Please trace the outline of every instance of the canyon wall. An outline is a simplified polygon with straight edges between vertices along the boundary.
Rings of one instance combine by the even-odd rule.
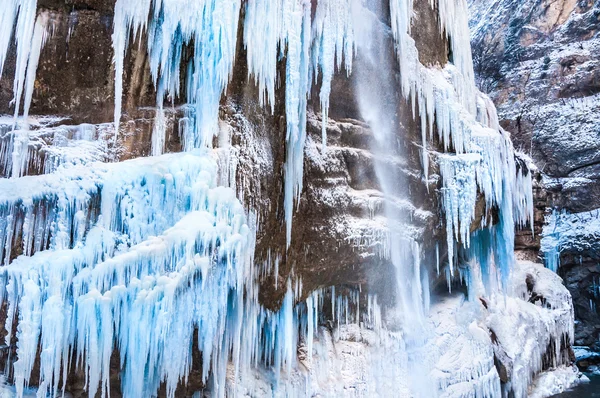
[[[598,94],[600,90],[599,46],[600,12],[596,1],[482,1],[472,0],[471,5],[471,25],[475,67],[479,86],[492,97],[498,108],[500,122],[511,134],[516,147],[530,155],[540,170],[536,190],[536,236],[523,235],[517,245],[535,258],[540,248],[548,266],[557,269],[573,296],[576,313],[576,344],[598,350],[600,319],[596,310],[597,294],[597,282],[600,270],[598,211],[600,207],[600,107]]]

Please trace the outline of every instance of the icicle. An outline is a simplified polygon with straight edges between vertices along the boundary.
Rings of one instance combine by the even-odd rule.
[[[27,72],[25,80],[25,93],[23,114],[24,124],[27,125],[27,121],[29,114],[34,88],[36,75],[41,53],[41,51],[45,45],[49,34],[48,27],[49,17],[46,12],[42,12],[37,18],[31,43],[31,52],[27,64]],[[21,94],[15,96],[15,119],[18,115],[18,104],[21,98]]]
[[[249,77],[253,75],[259,89],[259,99],[261,106],[270,104],[271,112],[274,113],[275,99],[275,88],[277,72],[278,49],[286,28],[283,17],[284,5],[283,0],[254,0],[246,2],[246,8],[244,26],[244,45],[247,53],[248,71]]]
[[[151,148],[153,156],[161,155],[164,151],[166,136],[166,120],[164,108],[164,89],[160,83],[157,92],[157,106],[153,128],[152,135],[152,144]]]
[[[2,75],[2,71],[10,43],[11,33],[15,26],[15,39],[17,43],[17,52],[14,83],[13,84],[13,103],[15,107],[13,127],[16,127],[18,117],[20,113],[21,102],[25,90],[24,113],[24,119],[26,124],[32,96],[36,73],[41,51],[46,41],[48,16],[43,13],[38,16],[36,22],[37,6],[37,0],[8,0],[8,4],[4,5],[0,11],[0,23],[2,27],[0,31],[0,76]],[[17,16],[16,27],[14,22]]]
[[[0,77],[2,77],[3,69],[8,52],[12,37],[16,19],[21,2],[18,0],[6,0],[0,10]]]
[[[457,68],[460,73],[454,76],[463,80],[454,86],[464,89],[459,94],[462,103],[471,114],[475,114],[477,103],[477,90],[475,84],[474,73],[470,41],[471,37],[469,27],[469,12],[466,0],[440,0],[437,4],[438,8],[440,25],[442,31],[446,33],[450,40],[452,55],[451,61]]]
[[[313,23],[313,45],[312,54],[314,79],[316,79],[320,69],[322,73],[322,83],[320,93],[320,98],[322,117],[322,137],[323,149],[326,145],[326,133],[332,80],[335,72],[340,69],[344,60],[347,75],[351,73],[354,50],[353,27],[351,23],[351,5],[349,0],[331,0],[318,2]]]
[[[115,94],[115,126],[117,130],[121,115],[123,84],[124,61],[130,34],[135,37],[146,32],[151,72],[160,94],[165,93],[172,97],[179,96],[180,67],[184,45],[194,44],[194,54],[188,66],[187,87],[187,101],[192,107],[193,126],[183,138],[184,148],[188,150],[211,145],[213,137],[218,130],[218,109],[221,96],[226,87],[232,72],[237,40],[238,20],[242,1],[206,0],[184,4],[176,0],[164,0],[154,3],[147,0],[134,1],[118,0],[115,9],[115,18],[113,40],[116,79]],[[159,109],[162,102],[162,97],[159,101]]]
[[[114,112],[115,134],[115,142],[117,138],[122,114],[122,108],[124,65],[126,53],[130,36],[133,29],[133,37],[140,35],[145,31],[150,10],[151,0],[132,0],[130,1],[118,0],[115,5],[112,40],[114,53],[113,61],[115,66],[115,105]]]
[[[465,247],[469,247],[470,230],[472,221],[475,215],[475,211],[477,200],[477,182],[476,167],[481,158],[475,155],[450,156],[446,155],[442,155],[439,159],[440,163],[440,171],[444,185],[442,193],[443,203],[446,220],[446,227],[448,251],[448,261],[451,275],[454,275],[454,243],[455,239],[462,242]]]
[[[401,85],[402,91],[405,98],[415,100],[419,64],[417,52],[414,41],[409,35],[410,33],[411,19],[413,15],[413,0],[390,0],[391,25],[396,45],[397,57],[400,65]]]
[[[292,221],[294,210],[294,204],[299,202],[303,184],[304,148],[306,138],[307,106],[307,97],[310,87],[309,69],[310,63],[309,55],[311,28],[311,4],[305,0],[301,1],[287,0],[284,4],[284,24],[287,28],[285,42],[287,46],[286,63],[286,108],[287,130],[286,138],[287,142],[286,155],[286,161],[284,167],[284,208],[286,224],[286,234],[288,248],[291,242],[292,228]]]

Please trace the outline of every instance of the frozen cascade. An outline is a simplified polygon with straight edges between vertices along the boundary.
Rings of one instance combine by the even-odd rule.
[[[62,125],[63,120],[50,117],[37,120],[29,117],[27,129],[18,128],[13,130],[13,118],[0,118],[0,177],[18,177],[35,174],[48,174],[57,170],[59,166],[67,164],[84,164],[96,161],[104,161],[114,157],[108,145],[108,137],[112,135],[114,130],[109,124],[97,125],[84,124],[75,126]]]
[[[125,396],[152,396],[164,384],[168,396],[174,396],[179,381],[187,381],[193,362],[192,349],[202,351],[202,380],[216,396],[254,392],[247,380],[256,380],[257,368],[270,379],[263,384],[266,395],[308,396],[328,383],[318,376],[330,372],[317,361],[327,359],[334,341],[351,341],[358,335],[369,336],[384,348],[373,356],[394,352],[396,368],[385,370],[381,358],[372,358],[373,369],[365,378],[384,390],[411,371],[433,370],[435,380],[421,396],[446,390],[473,397],[499,395],[499,377],[493,366],[490,343],[482,326],[496,322],[514,308],[495,303],[496,318],[484,319],[474,303],[453,302],[459,308],[473,308],[473,323],[455,325],[430,310],[428,270],[421,266],[421,247],[404,227],[405,213],[391,205],[386,210],[390,232],[385,250],[397,269],[398,319],[406,335],[386,330],[387,322],[375,296],[367,295],[366,312],[359,289],[341,293],[333,288],[304,293],[300,279],[289,280],[280,310],[272,312],[259,305],[257,279],[260,272],[253,265],[255,216],[243,208],[233,189],[216,186],[221,171],[208,150],[219,127],[219,103],[231,77],[236,53],[240,15],[244,15],[242,40],[247,52],[249,78],[257,82],[260,103],[274,111],[279,59],[286,58],[285,83],[286,132],[285,213],[288,246],[291,239],[293,208],[302,191],[308,98],[313,84],[319,82],[324,151],[329,99],[334,73],[352,71],[354,54],[373,58],[363,24],[356,24],[357,3],[349,0],[321,1],[314,5],[304,0],[199,0],[118,0],[115,10],[113,42],[115,53],[115,126],[121,122],[124,66],[127,47],[136,39],[146,45],[157,96],[157,113],[152,140],[152,154],[162,154],[165,142],[164,103],[187,93],[182,139],[186,152],[110,164],[101,132],[90,133],[88,125],[51,131],[44,127],[11,131],[0,127],[0,155],[5,174],[16,178],[0,180],[0,251],[3,300],[8,309],[6,343],[17,337],[17,360],[13,366],[19,395],[29,383],[37,354],[40,359],[40,394],[60,395],[71,364],[84,369],[90,396],[108,396],[111,355],[118,350],[122,373],[122,390]],[[507,133],[500,129],[493,103],[475,89],[464,0],[441,0],[439,6],[441,31],[452,39],[452,63],[442,69],[421,66],[411,33],[412,0],[390,0],[391,16],[404,97],[412,102],[414,115],[420,115],[424,177],[428,181],[428,142],[436,129],[445,152],[437,154],[443,183],[442,196],[447,228],[450,272],[470,281],[482,272],[491,281],[498,269],[505,290],[513,267],[514,225],[523,227],[534,218],[530,164],[516,155]],[[0,22],[16,23],[21,75],[15,79],[16,93],[25,97],[24,114],[28,112],[39,54],[50,29],[43,13],[36,17],[34,1],[11,1],[0,12]],[[443,353],[452,339],[467,332],[474,336],[464,343],[481,362],[452,374],[454,363]],[[399,123],[361,104],[381,147]],[[540,363],[526,363],[528,358],[540,358],[549,341],[543,341],[518,365],[532,374],[542,369]],[[555,340],[573,333],[552,325],[549,316],[541,323]],[[5,25],[0,24],[0,61],[4,61],[10,38]],[[470,273],[458,268],[458,251],[467,251],[472,261]],[[487,216],[473,229],[476,205],[483,199]],[[395,175],[380,176],[384,191],[393,196]],[[521,397],[531,379],[516,379],[513,391]],[[322,326],[327,311],[336,325],[330,336]],[[65,141],[64,150],[45,145],[49,136]],[[194,46],[190,63],[182,68],[184,50]],[[35,163],[44,175],[23,176]],[[414,368],[414,357],[426,353],[429,360]],[[497,208],[500,222],[493,227],[490,212]],[[425,349],[433,338],[438,348],[429,353]],[[297,374],[299,362],[307,366],[308,373]],[[433,328],[452,331],[435,336]],[[100,141],[99,147],[86,147],[90,141]],[[380,74],[380,84],[393,77]],[[73,138],[79,133],[91,139]]]
[[[164,0],[153,2],[148,0],[125,1],[121,0],[116,3],[113,42],[115,53],[116,86],[115,93],[115,121],[117,128],[120,122],[123,90],[123,74],[125,57],[130,35],[141,38],[147,35],[147,50],[149,54],[151,72],[159,95],[158,102],[160,111],[164,93],[172,98],[178,97],[181,91],[180,82],[180,67],[184,47],[194,43],[194,55],[188,67],[187,86],[187,102],[192,105],[193,122],[183,133],[183,144],[186,149],[198,148],[209,145],[217,130],[218,108],[221,96],[230,78],[236,49],[238,20],[241,5],[241,1],[207,0],[189,2],[178,0]],[[165,139],[156,137],[154,153],[162,152],[162,148],[156,147]],[[164,129],[156,128],[154,134],[164,134]]]
[[[350,75],[352,68],[352,61],[354,54],[354,34],[350,14],[352,9],[349,1],[327,1],[318,2],[313,24],[315,31],[313,35],[313,72],[316,80],[320,67],[322,71],[322,83],[319,96],[321,105],[322,119],[322,132],[323,148],[326,144],[326,131],[332,79],[336,71],[341,69],[344,61],[346,73]]]
[[[2,299],[8,307],[6,330],[11,331],[16,323],[17,355],[13,373],[18,394],[29,384],[33,365],[39,352],[41,369],[39,391],[57,396],[64,387],[65,373],[72,363],[84,369],[90,396],[108,394],[110,361],[113,350],[118,348],[123,369],[122,389],[125,396],[153,395],[165,381],[168,395],[172,397],[179,381],[186,379],[191,368],[191,349],[196,344],[203,353],[203,377],[218,397],[225,394],[228,364],[231,359],[239,377],[261,362],[278,372],[296,367],[296,348],[302,341],[311,348],[324,307],[330,306],[335,322],[342,325],[362,319],[371,324],[378,311],[370,309],[361,317],[358,311],[358,294],[338,295],[333,292],[312,292],[303,304],[295,305],[303,294],[301,284],[290,285],[281,310],[275,313],[263,309],[258,303],[252,259],[253,249],[253,227],[248,227],[244,210],[231,189],[214,186],[217,175],[216,162],[202,150],[112,164],[100,163],[60,167],[54,174],[1,180],[3,220],[12,224],[2,225],[10,236],[20,234],[24,243],[46,237],[47,250],[32,250],[14,259],[6,254],[2,271]],[[40,209],[41,200],[46,200],[52,211]],[[16,216],[15,206],[20,206],[22,219]],[[202,331],[194,341],[194,327]],[[10,331],[6,338],[9,343],[13,337]]]
[[[115,122],[117,127],[121,118],[124,62],[130,36],[138,37],[147,36],[151,69],[158,95],[157,104],[157,123],[162,123],[163,94],[175,100],[180,94],[180,67],[184,47],[194,43],[194,55],[187,67],[186,85],[187,101],[191,107],[188,121],[183,130],[183,141],[185,150],[212,145],[212,138],[218,130],[218,111],[221,97],[231,76],[236,51],[238,22],[241,6],[241,1],[205,0],[194,2],[192,10],[184,0],[164,0],[153,2],[146,0],[129,1],[119,0],[116,7],[113,40],[116,76]],[[348,73],[351,68],[353,49],[352,26],[349,20],[350,0],[336,0],[318,3],[314,29],[311,24],[311,2],[292,0],[255,0],[245,3],[244,44],[247,50],[249,72],[258,84],[261,104],[269,103],[273,109],[277,71],[278,51],[286,57],[285,81],[286,85],[287,153],[285,172],[285,207],[288,241],[291,241],[291,228],[294,204],[302,190],[303,158],[306,135],[306,118],[307,98],[311,85],[311,77],[316,79],[320,70],[322,74],[321,100],[323,116],[323,131],[325,132],[331,80],[336,69],[340,69],[343,59]],[[164,129],[158,126],[154,129],[153,154],[160,154],[164,145]]]
[[[299,323],[288,317],[294,312],[291,293],[279,316],[260,309],[252,289],[252,234],[241,206],[231,189],[215,187],[216,167],[215,161],[200,152],[185,155],[168,155],[114,164],[95,163],[93,168],[76,167],[61,169],[57,174],[20,178],[20,186],[30,187],[29,191],[13,196],[15,180],[3,180],[3,211],[20,203],[31,203],[24,211],[26,220],[32,213],[39,219],[33,204],[41,198],[57,196],[56,219],[37,222],[50,238],[50,249],[4,261],[2,272],[4,290],[2,295],[8,306],[7,331],[18,314],[15,382],[19,391],[28,384],[39,341],[41,355],[40,389],[56,395],[60,387],[60,369],[68,370],[72,352],[78,364],[85,368],[91,396],[100,388],[107,394],[110,360],[115,343],[124,365],[123,388],[125,396],[137,396],[140,390],[151,396],[165,380],[170,397],[177,385],[189,372],[194,327],[200,328],[198,346],[204,353],[204,380],[212,373],[214,389],[223,393],[226,366],[230,353],[245,344],[243,353],[246,366],[262,358],[273,358],[278,367],[291,365],[295,353],[292,329]],[[240,326],[251,321],[257,323],[254,337],[247,343],[241,342]],[[94,194],[100,195],[100,211],[94,224],[86,212]],[[69,220],[80,220],[75,232],[54,229],[54,225],[63,225]],[[24,241],[42,235],[24,227]],[[264,350],[256,351],[262,339],[266,339]],[[163,206],[174,206],[168,213]],[[277,323],[286,322],[279,328],[274,328]],[[147,369],[140,378],[139,369]],[[71,243],[67,236],[77,236]]]
[[[500,129],[495,108],[489,99],[475,88],[473,66],[470,51],[466,1],[457,0],[440,1],[439,7],[441,29],[450,37],[453,51],[450,63],[442,70],[435,68],[427,68],[420,64],[414,40],[409,36],[413,2],[405,0],[392,0],[392,25],[400,68],[403,94],[412,100],[413,112],[418,104],[422,136],[422,160],[425,177],[428,176],[429,155],[427,149],[427,131],[432,139],[434,122],[440,139],[446,151],[454,149],[455,155],[439,154],[441,172],[444,185],[442,199],[446,220],[449,267],[453,275],[456,243],[468,248],[478,192],[483,193],[487,209],[499,208],[502,230],[496,237],[500,242],[505,254],[498,265],[506,284],[509,271],[513,263],[514,237],[514,224],[521,226],[533,221],[533,197],[526,191],[531,185],[531,173],[526,166],[517,172],[514,149],[507,133]]]

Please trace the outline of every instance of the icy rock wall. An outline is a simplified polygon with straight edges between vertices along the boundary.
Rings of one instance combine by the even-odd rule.
[[[598,328],[595,326],[599,317],[598,310],[598,285],[600,277],[596,268],[600,260],[598,243],[600,236],[600,220],[598,210],[578,213],[572,213],[554,210],[548,213],[543,230],[543,236],[541,240],[541,251],[544,257],[546,266],[562,276],[573,297],[577,322],[575,330],[575,342],[577,346],[586,346],[593,350],[598,350],[597,339]]]
[[[541,249],[547,265],[563,276],[574,298],[577,318],[576,332],[578,345],[594,346],[597,334],[597,314],[590,309],[597,259],[594,213],[600,206],[599,197],[597,96],[598,90],[598,32],[600,25],[598,4],[590,1],[563,1],[551,2],[540,0],[519,2],[502,0],[493,2],[471,1],[471,20],[475,65],[478,83],[494,100],[497,105],[502,126],[513,133],[515,146],[532,157],[541,170],[535,182],[536,236],[524,235],[519,239],[519,248],[529,251],[529,256],[535,258]]]
[[[359,286],[368,281],[364,264],[388,258],[391,245],[380,209],[383,200],[379,192],[354,191],[336,180],[352,180],[351,164],[369,157],[369,145],[347,142],[364,140],[369,128],[355,120],[328,120],[336,76],[350,74],[359,55],[353,43],[357,17],[350,2],[255,1],[241,2],[200,1],[190,5],[172,1],[117,1],[110,30],[115,66],[113,121],[119,133],[108,136],[97,126],[92,136],[99,148],[81,150],[82,157],[65,155],[56,167],[39,166],[33,140],[48,151],[43,121],[38,125],[23,118],[9,122],[3,156],[7,193],[22,185],[36,188],[6,199],[8,233],[4,239],[8,309],[7,344],[17,341],[14,379],[20,391],[29,383],[34,366],[40,365],[41,388],[54,393],[64,385],[70,359],[83,369],[89,390],[108,392],[113,347],[117,349],[123,373],[122,392],[128,396],[164,389],[170,397],[193,369],[201,372],[200,384],[223,396],[231,361],[235,384],[252,364],[272,367],[275,381],[267,387],[279,392],[280,372],[298,368],[296,346],[305,344],[309,358],[316,326],[327,318],[344,324],[362,319],[373,330],[382,325],[371,295],[362,314],[356,298],[350,312],[346,297],[334,298],[331,313],[319,318],[324,305],[317,287],[349,282]],[[530,172],[517,167],[510,138],[499,128],[493,104],[475,90],[463,1],[444,1],[435,7],[396,0],[389,4],[390,31],[402,82],[400,91],[409,106],[403,123],[420,122],[420,127],[405,133],[419,135],[421,169],[405,168],[415,191],[441,187],[447,227],[448,281],[459,277],[460,251],[469,247],[470,233],[482,226],[493,229],[489,236],[501,253],[487,269],[501,268],[505,287],[512,264],[514,224],[524,225],[531,216]],[[333,247],[350,245],[359,255],[335,254],[328,259],[340,259],[343,269],[334,276],[316,274],[306,290],[298,277],[292,282],[279,276],[280,254],[274,253],[264,268],[252,266],[254,225],[245,226],[246,215],[235,195],[259,213],[262,206],[279,207],[279,193],[283,192],[283,217],[265,220],[263,229],[272,233],[285,226],[283,248],[306,237],[301,226],[292,228],[292,218],[304,191],[333,207],[340,203],[356,212],[329,221],[340,230]],[[168,149],[167,102],[185,101],[179,110],[179,147],[188,151],[217,143],[218,169],[206,153],[181,154],[107,165],[92,162],[124,158],[111,138],[123,139],[122,108],[128,108],[129,90],[155,97],[148,153],[158,154]],[[452,44],[451,65],[422,65],[421,45],[410,36],[416,10],[420,17],[440,13],[434,25]],[[250,187],[270,184],[249,173],[241,182],[235,168],[247,169],[259,159],[255,172],[263,179],[274,178],[264,170],[283,162],[284,182],[265,204]],[[16,45],[17,59],[25,58],[25,69],[14,70],[15,91],[28,93],[39,58],[37,47]],[[263,131],[254,131],[242,114],[246,106],[264,107],[253,116],[269,128],[281,129],[284,141],[270,140],[272,159],[262,146]],[[407,202],[414,225],[415,242],[433,233],[436,215]],[[251,100],[234,101],[245,78],[257,83]],[[16,23],[37,7],[33,3],[14,2]],[[326,183],[303,186],[305,164]],[[181,307],[194,308],[193,314],[176,312],[177,337],[171,333],[168,316]],[[421,253],[417,243],[413,267],[421,267],[421,259],[437,257],[430,253]],[[51,19],[50,32],[78,25]],[[194,183],[196,177],[209,181],[207,199]],[[145,76],[152,88],[134,87],[136,73]],[[308,104],[313,84],[317,85],[319,107]],[[86,139],[67,137],[65,148],[78,147]],[[20,42],[34,43],[34,33],[17,33]],[[54,253],[65,251],[68,260],[56,267]],[[143,364],[146,384],[129,365]],[[273,299],[261,299],[270,289],[282,292]],[[266,276],[270,284],[257,289],[258,276]],[[146,320],[142,325],[127,324],[130,317]],[[218,297],[218,305],[206,305],[207,297]],[[433,273],[432,262],[423,261],[425,271]],[[232,103],[223,104],[222,97],[233,93]],[[52,139],[70,135],[52,130]],[[293,274],[293,264],[287,261],[287,275]],[[274,311],[265,310],[259,303],[268,302]],[[188,167],[189,156],[201,163]],[[241,63],[247,68],[240,73],[234,66]],[[202,351],[202,364],[192,355]],[[349,181],[351,189],[365,182]],[[25,94],[23,110],[32,99]],[[216,179],[231,190],[216,187]],[[239,325],[253,325],[249,333]],[[174,210],[173,219],[161,216]],[[194,328],[205,333],[194,338]],[[43,346],[38,361],[37,342]],[[404,168],[392,158],[391,166]],[[367,206],[372,216],[361,215]],[[321,118],[309,111],[320,110]],[[500,224],[492,215],[500,213]]]
[[[451,295],[434,303],[426,320],[428,333],[423,336],[429,350],[421,352],[419,359],[433,369],[424,377],[432,388],[432,395],[442,397],[496,397],[511,395],[516,397],[541,396],[562,392],[577,380],[577,371],[570,366],[569,348],[573,325],[573,311],[569,293],[558,276],[539,264],[521,262],[516,264],[510,278],[507,295],[496,295],[480,300],[469,300],[461,293]],[[312,357],[303,357],[301,361],[310,377],[295,369],[290,373],[282,374],[281,392],[288,396],[309,395],[340,396],[412,396],[408,379],[410,348],[402,334],[379,328],[376,316],[368,326],[353,323],[353,317],[348,317],[349,323],[342,323],[332,331],[322,327],[316,332]],[[253,372],[254,377],[234,386],[239,394],[258,392],[268,395],[272,392],[264,373]],[[533,381],[537,373],[547,369],[556,369],[564,374],[564,384],[552,386],[540,379]],[[474,290],[484,289],[480,282]],[[519,329],[520,333],[514,335],[514,329]],[[369,308],[375,303],[370,301]]]

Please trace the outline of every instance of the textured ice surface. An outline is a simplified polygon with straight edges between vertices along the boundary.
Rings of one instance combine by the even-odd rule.
[[[586,382],[587,376],[582,376],[576,366],[562,366],[552,370],[538,375],[534,380],[529,392],[528,397],[533,398],[543,398],[556,395],[566,391],[578,383]]]
[[[219,326],[228,318],[219,312],[228,309],[228,289],[240,289],[245,277],[244,271],[251,241],[243,209],[230,189],[215,187],[216,163],[204,152],[142,159],[115,164],[94,163],[91,167],[77,166],[62,169],[53,174],[17,179],[2,180],[2,210],[12,216],[4,217],[4,249],[12,246],[12,231],[19,232],[26,249],[33,252],[36,247],[28,242],[46,237],[49,249],[11,261],[10,253],[5,253],[2,273],[4,298],[8,305],[7,331],[17,315],[18,361],[14,363],[15,381],[19,392],[28,382],[39,343],[42,352],[40,390],[57,393],[61,366],[66,369],[72,350],[77,346],[76,357],[85,367],[91,395],[101,386],[106,390],[113,343],[118,342],[124,365],[123,387],[128,396],[141,391],[155,392],[161,379],[167,381],[170,392],[189,369],[189,353],[194,324],[201,325],[206,333],[201,336],[207,340],[201,347],[210,348]],[[139,384],[139,366],[147,369],[146,382]],[[24,214],[20,224],[16,213],[10,209],[20,206]],[[184,305],[199,316],[190,316],[189,311],[174,311]],[[40,206],[40,198],[46,206],[55,206],[51,211]],[[208,312],[199,310],[211,300]],[[100,214],[90,214],[98,205]],[[204,356],[209,364],[211,350]]]
[[[300,345],[302,367],[280,374],[279,390],[273,390],[267,373],[263,370],[251,372],[252,376],[235,382],[230,379],[231,386],[239,395],[250,394],[284,396],[343,396],[350,397],[395,396],[406,397],[411,396],[409,357],[415,355],[432,370],[420,376],[418,382],[430,386],[427,397],[497,397],[513,393],[515,397],[524,398],[532,394],[536,396],[548,396],[569,386],[578,374],[556,362],[557,369],[538,377],[529,389],[531,379],[540,369],[542,359],[550,340],[571,337],[573,312],[566,289],[558,277],[538,264],[523,263],[517,265],[509,283],[507,296],[501,295],[484,298],[487,308],[478,300],[469,301],[461,294],[455,294],[433,303],[422,338],[427,349],[416,351],[406,344],[403,334],[391,332],[378,326],[378,316],[369,315],[363,325],[354,324],[356,317],[351,316],[333,329],[319,328],[315,333],[312,356],[307,355],[307,345]],[[512,383],[502,388],[494,362],[497,349],[505,349],[509,362],[504,364],[512,369]],[[548,299],[546,306],[530,302],[525,279],[529,275],[539,293]],[[376,301],[370,300],[369,307],[377,311]]]
[[[107,124],[99,125],[84,124],[75,126],[60,125],[61,120],[48,119],[40,121],[30,118],[24,123],[18,125],[14,129],[12,118],[0,118],[0,176],[17,178],[26,175],[52,173],[62,166],[82,164],[86,164],[96,161],[103,161],[110,160],[113,156],[108,145],[108,136],[113,133],[112,126]]]

